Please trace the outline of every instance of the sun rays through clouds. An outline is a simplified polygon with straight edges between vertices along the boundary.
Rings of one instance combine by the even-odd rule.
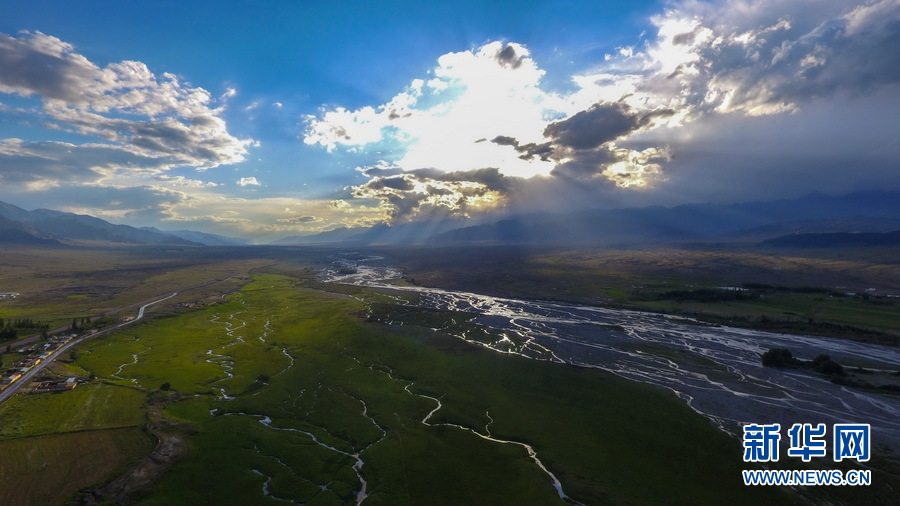
[[[29,208],[48,207],[156,227],[195,227],[267,241],[285,234],[310,234],[337,229],[430,220],[487,220],[510,214],[619,206],[672,205],[693,202],[742,201],[900,187],[900,126],[894,116],[900,105],[900,0],[675,0],[635,7],[618,3],[504,6],[466,4],[379,13],[379,19],[396,23],[389,31],[372,23],[373,11],[353,6],[333,12],[322,6],[282,6],[250,23],[224,11],[203,13],[229,30],[191,33],[167,29],[199,15],[181,8],[160,26],[106,27],[66,5],[59,10],[81,22],[37,23],[49,15],[24,6],[0,20],[0,200]],[[318,14],[338,24],[325,30],[310,21]],[[122,4],[115,11],[148,13],[146,6]]]
[[[852,97],[877,89],[897,86],[900,44],[900,8],[895,0],[871,1],[864,4],[766,1],[675,2],[650,20],[656,32],[641,43],[611,51],[587,71],[571,78],[574,90],[557,92],[542,85],[545,74],[523,43],[495,41],[467,51],[449,53],[437,59],[437,65],[383,105],[350,110],[338,107],[307,116],[306,143],[332,149],[393,154],[359,170],[370,180],[352,188],[353,196],[381,201],[393,219],[414,219],[440,211],[466,217],[480,208],[521,208],[510,188],[532,187],[531,195],[553,178],[594,188],[599,199],[617,189],[626,192],[666,192],[685,184],[678,164],[693,148],[692,135],[702,135],[710,123],[799,113],[816,100]],[[728,167],[708,167],[711,180]]]

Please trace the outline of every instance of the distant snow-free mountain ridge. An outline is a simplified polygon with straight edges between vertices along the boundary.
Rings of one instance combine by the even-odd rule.
[[[609,210],[597,209],[562,214],[540,213],[513,215],[497,221],[469,225],[470,221],[458,219],[373,226],[369,228],[342,228],[314,235],[287,237],[271,244],[385,245],[429,244],[434,245],[573,245],[616,246],[679,242],[709,242],[758,244],[769,247],[811,247],[868,246],[896,244],[896,231],[900,230],[900,192],[858,192],[841,196],[813,194],[797,199],[733,204],[691,204],[668,208],[660,206]],[[193,246],[229,246],[248,245],[249,241],[190,230],[163,231],[150,227],[137,228],[126,225],[115,225],[95,217],[44,209],[29,211],[0,201],[0,244],[25,244],[49,246],[78,241]]]
[[[811,194],[799,199],[729,204],[691,204],[668,208],[660,206],[609,210],[598,209],[562,214],[540,213],[510,216],[501,220],[470,226],[437,226],[432,223],[410,223],[392,226],[379,226],[368,229],[342,229],[311,236],[290,237],[280,240],[279,244],[345,243],[354,244],[470,244],[617,245],[701,241],[756,243],[781,236],[809,233],[884,233],[900,229],[900,192],[864,192],[841,196]]]
[[[126,225],[116,225],[95,217],[45,209],[28,211],[7,203],[0,202],[0,244],[11,244],[45,246],[60,245],[64,242],[81,241],[93,241],[134,244],[149,244],[195,246],[218,244],[225,242],[228,238],[201,233],[175,232],[164,232],[151,228],[137,228]],[[239,240],[232,240],[231,244],[241,244]]]

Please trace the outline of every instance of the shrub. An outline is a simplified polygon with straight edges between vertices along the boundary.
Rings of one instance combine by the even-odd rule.
[[[842,366],[838,363],[832,360],[828,359],[823,362],[814,368],[819,372],[829,376],[845,376],[846,374]]]
[[[773,348],[762,354],[762,365],[769,367],[787,367],[795,365],[796,361],[789,350],[782,348]]]

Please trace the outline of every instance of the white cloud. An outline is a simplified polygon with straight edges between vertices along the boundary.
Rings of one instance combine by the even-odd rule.
[[[145,64],[135,61],[111,63],[101,68],[78,53],[72,45],[40,32],[32,32],[18,38],[0,33],[0,93],[40,98],[43,105],[43,113],[64,129],[107,142],[143,157],[165,159],[167,166],[191,166],[202,169],[243,161],[253,141],[232,136],[221,117],[222,107],[215,108],[210,93],[203,89],[184,84],[173,74],[154,75]],[[233,96],[236,92],[229,88],[222,99]]]
[[[497,166],[504,174],[526,177],[549,173],[553,165],[539,160],[530,162],[521,159],[511,150],[486,142],[499,135],[515,137],[523,142],[539,142],[548,118],[562,117],[567,104],[554,95],[543,92],[538,85],[545,71],[539,69],[524,45],[493,42],[475,50],[449,53],[440,57],[430,79],[417,79],[390,101],[377,107],[365,107],[352,111],[340,107],[325,111],[318,117],[307,117],[308,127],[304,140],[308,144],[319,144],[332,151],[339,146],[356,148],[384,141],[402,144],[405,154],[392,162],[406,171],[432,167],[447,172]]]
[[[682,167],[680,160],[690,148],[702,146],[697,136],[716,134],[705,126],[725,117],[731,123],[798,113],[814,102],[822,109],[823,100],[843,100],[900,84],[900,0],[839,1],[725,0],[706,2],[687,0],[669,3],[665,11],[651,18],[657,30],[642,44],[613,50],[593,68],[571,78],[578,89],[562,96],[542,89],[543,72],[522,44],[494,42],[473,50],[441,55],[430,76],[416,80],[386,104],[351,110],[339,107],[309,118],[305,142],[335,149],[371,150],[378,158],[364,172],[372,180],[355,188],[357,195],[380,200],[396,217],[421,215],[429,207],[465,215],[465,192],[489,190],[471,175],[478,169],[492,167],[507,178],[538,178],[529,187],[549,181],[548,176],[583,182],[604,193],[607,186],[661,192],[670,184],[669,166]],[[732,175],[707,168],[710,173],[697,187],[734,182]],[[789,146],[779,145],[784,151],[768,153],[773,164],[794,158]],[[511,197],[509,184],[490,193],[494,202]],[[385,152],[398,154],[388,160],[391,172],[375,165]],[[423,176],[422,169],[455,175],[456,180]],[[715,159],[717,165],[729,166],[727,156]],[[821,158],[804,153],[810,165]],[[811,169],[794,166],[798,173],[809,174]]]
[[[242,187],[251,186],[261,186],[261,184],[256,177],[243,177],[237,181],[237,184]]]

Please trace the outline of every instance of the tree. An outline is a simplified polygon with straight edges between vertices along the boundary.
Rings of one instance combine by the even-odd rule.
[[[830,376],[846,376],[843,366],[831,359],[829,355],[825,354],[819,354],[812,360],[811,365],[814,370],[823,374]]]
[[[830,356],[826,354],[819,354],[812,360],[811,364],[816,370],[824,363],[831,360]]]
[[[816,370],[821,373],[830,376],[846,376],[846,373],[843,368],[840,364],[834,361],[829,359],[830,360],[823,361],[820,365],[816,367]]]
[[[790,351],[784,348],[773,348],[762,354],[762,365],[769,367],[788,367],[796,364],[796,360]]]

